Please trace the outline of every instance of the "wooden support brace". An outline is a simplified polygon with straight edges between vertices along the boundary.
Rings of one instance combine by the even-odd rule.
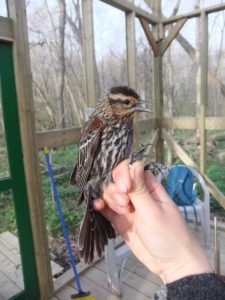
[[[163,42],[160,51],[161,49],[161,55],[163,55],[170,45],[171,43],[176,37],[179,32],[186,22],[187,20],[187,18],[183,18],[185,19],[178,20],[175,26],[173,26],[164,42]]]
[[[165,129],[162,129],[162,132],[164,140],[167,142],[168,146],[173,153],[174,151],[177,155],[186,165],[194,168],[200,172],[198,165],[194,162],[184,150],[178,144]],[[215,185],[206,175],[202,174],[202,175],[204,178],[208,187],[209,191],[213,196],[220,204],[224,209],[225,207],[225,197],[222,193]]]
[[[0,40],[13,41],[14,36],[13,27],[13,20],[9,18],[1,17],[0,15]]]
[[[149,146],[147,150],[147,153],[145,153],[149,156],[155,147],[158,141],[159,137],[159,131],[157,128],[153,133],[153,134],[150,141]]]
[[[155,57],[157,57],[159,53],[158,52],[158,47],[153,34],[149,27],[149,23],[147,22],[145,18],[141,17],[139,19],[143,29],[145,33],[149,43],[153,51]]]

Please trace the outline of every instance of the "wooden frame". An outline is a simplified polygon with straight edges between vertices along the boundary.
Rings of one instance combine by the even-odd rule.
[[[16,1],[12,0],[8,0],[9,23],[11,23],[13,27],[13,36],[14,64],[16,79],[16,84],[18,104],[24,160],[25,172],[31,219],[37,268],[41,299],[47,299],[49,295],[53,292],[53,286],[50,261],[47,233],[44,214],[43,203],[43,199],[41,186],[38,155],[37,150],[34,109],[32,93],[31,73],[30,66],[27,27],[25,2],[21,0]],[[1,36],[4,36],[4,40],[12,39],[12,34],[9,38],[7,31]]]
[[[154,55],[153,78],[154,117],[149,120],[143,120],[138,123],[139,130],[143,130],[147,127],[151,130],[155,130],[150,151],[156,146],[157,161],[163,161],[163,154],[164,140],[170,149],[175,152],[187,165],[198,167],[168,133],[166,129],[200,130],[201,135],[200,142],[201,147],[200,158],[200,169],[206,180],[211,193],[225,209],[225,200],[224,196],[207,177],[204,173],[206,168],[206,134],[208,130],[225,130],[225,117],[205,117],[205,104],[207,100],[207,29],[207,15],[225,9],[225,4],[221,4],[196,10],[188,13],[167,18],[162,18],[160,0],[154,0],[154,12],[150,13],[134,5],[134,0],[99,0],[125,12],[126,16],[126,38],[128,65],[128,81],[131,86],[136,87],[135,66],[135,17],[139,18]],[[7,0],[9,11],[9,18],[0,17],[0,40],[14,42],[14,57],[16,69],[16,76],[22,140],[24,155],[26,179],[30,203],[30,210],[32,217],[32,223],[40,288],[42,299],[46,299],[52,294],[54,289],[51,274],[46,227],[43,209],[43,197],[41,191],[39,168],[39,163],[36,151],[44,146],[56,148],[78,143],[81,128],[66,129],[35,133],[35,121],[30,70],[29,51],[27,34],[26,15],[24,0]],[[201,77],[201,112],[199,117],[164,118],[163,111],[162,59],[164,54],[186,21],[194,17],[200,17],[202,26]],[[86,79],[87,97],[86,102],[88,106],[95,106],[97,91],[95,70],[94,49],[93,15],[92,0],[85,0],[81,2],[84,19],[84,44],[86,64]],[[165,26],[176,22],[168,36],[164,38]],[[56,282],[55,287],[61,286]],[[153,25],[151,30],[149,24]]]
[[[188,18],[188,19],[196,17],[200,17],[202,13],[209,14],[224,10],[225,10],[225,4],[223,3],[224,4],[220,4],[204,8],[200,9],[197,9],[193,11],[189,12],[185,14],[174,16],[170,18],[162,20],[163,24],[164,25],[168,25],[177,21],[184,18]]]

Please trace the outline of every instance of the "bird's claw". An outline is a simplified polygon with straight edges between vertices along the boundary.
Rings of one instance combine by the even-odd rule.
[[[144,170],[149,170],[154,174],[152,175],[156,176],[160,173],[164,174],[164,173],[168,168],[164,165],[160,163],[154,162],[149,162],[151,163],[147,163],[144,167]]]
[[[141,144],[141,148],[134,153],[132,154],[130,164],[133,164],[134,162],[143,160],[146,156],[146,154],[145,154],[147,150],[147,149],[150,145],[151,144],[147,144],[145,145]]]

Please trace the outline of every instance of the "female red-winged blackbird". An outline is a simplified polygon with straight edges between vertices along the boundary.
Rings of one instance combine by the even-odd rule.
[[[81,226],[79,237],[79,250],[81,258],[87,263],[92,263],[94,256],[94,250],[100,257],[104,250],[104,246],[108,243],[108,239],[115,238],[115,232],[109,221],[100,214],[92,209],[93,201],[97,198],[101,196],[101,189],[102,185],[112,180],[111,172],[118,163],[130,157],[133,139],[133,119],[136,112],[151,111],[142,106],[144,102],[134,90],[126,86],[112,87],[109,92],[98,102],[95,111],[90,115],[89,119],[84,125],[81,131],[81,135],[79,144],[78,159],[71,177],[71,184],[76,184],[77,188],[77,198],[78,204],[84,201],[86,208],[85,214]]]

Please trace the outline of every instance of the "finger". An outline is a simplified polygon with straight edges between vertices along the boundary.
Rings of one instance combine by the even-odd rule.
[[[131,181],[129,169],[129,159],[122,161],[113,171],[112,173],[113,179],[116,184],[121,192],[126,193],[131,190]]]
[[[115,212],[108,207],[107,206],[104,200],[100,198],[95,200],[94,201],[93,206],[94,210],[98,211],[106,218],[111,222],[114,220],[115,216]]]
[[[100,199],[95,199],[93,203],[93,206],[94,210],[99,211],[103,210],[104,209],[106,205],[104,200],[99,198]]]
[[[129,194],[130,199],[135,208],[139,207],[140,209],[142,205],[143,210],[145,206],[144,207],[143,202],[148,205],[152,200],[146,184],[145,179],[144,164],[141,162],[136,162],[130,166],[130,172],[131,180],[132,184],[131,191]]]
[[[103,193],[102,197],[106,202],[109,207],[114,210],[116,205],[123,206],[127,206],[130,201],[128,195],[121,192],[120,193],[120,188],[118,187],[116,183],[109,183],[108,185],[103,187]]]
[[[145,171],[145,180],[147,187],[147,188],[153,199],[159,202],[164,202],[164,203],[169,201],[170,202],[171,200],[161,183],[157,181],[157,180],[150,171]]]
[[[120,194],[116,193],[109,197],[106,195],[104,199],[105,203],[110,209],[119,214],[124,214],[122,215],[129,213],[131,208],[129,196],[125,194]]]
[[[126,207],[129,205],[130,201],[130,200],[127,194],[117,193],[115,193],[112,197],[112,198],[114,201],[114,202],[117,206]]]

